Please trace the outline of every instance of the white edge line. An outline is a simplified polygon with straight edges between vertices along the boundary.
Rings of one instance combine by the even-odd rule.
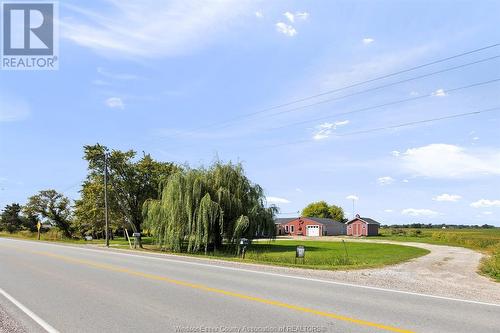
[[[46,322],[37,315],[30,310],[1,288],[0,289],[0,294],[2,295],[22,311],[34,321],[49,333],[58,333],[60,332]]]
[[[22,242],[34,244],[43,244],[53,246],[87,251],[92,252],[111,254],[155,260],[167,261],[184,264],[198,266],[223,269],[225,270],[240,271],[252,273],[286,278],[300,280],[331,284],[357,288],[396,293],[452,301],[483,305],[500,307],[500,304],[454,298],[406,291],[369,286],[358,285],[349,283],[312,278],[276,273],[260,271],[242,268],[221,266],[213,264],[207,264],[169,258],[166,256],[175,256],[175,254],[162,254],[150,253],[147,255],[143,255],[127,253],[123,253],[112,251],[108,251],[105,249],[90,249],[76,246],[56,244],[48,242],[43,242],[39,243],[34,241],[13,239],[9,238],[0,238],[16,242]],[[202,260],[211,260],[208,258],[185,257],[189,259]],[[113,249],[119,251],[125,251],[120,249]]]

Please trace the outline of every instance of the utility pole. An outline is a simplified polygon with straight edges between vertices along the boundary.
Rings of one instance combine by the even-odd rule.
[[[104,152],[104,195],[105,215],[105,233],[106,247],[109,247],[109,231],[108,212],[108,206],[107,189],[108,169],[108,154]]]
[[[355,200],[353,197],[352,204],[352,219],[354,219],[355,215]]]

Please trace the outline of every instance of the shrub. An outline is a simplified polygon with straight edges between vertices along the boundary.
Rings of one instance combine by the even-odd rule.
[[[482,260],[481,270],[482,273],[488,275],[497,281],[500,282],[500,245],[497,245],[493,250],[492,254],[488,257]]]

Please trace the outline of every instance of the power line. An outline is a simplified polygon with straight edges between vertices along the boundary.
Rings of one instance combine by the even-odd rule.
[[[371,88],[348,94],[327,99],[323,100],[313,103],[278,112],[267,115],[268,116],[275,116],[296,111],[307,108],[343,99],[354,96],[363,94],[374,91],[404,83],[439,74],[446,72],[455,70],[474,65],[485,62],[494,60],[500,58],[500,55],[494,56],[460,65],[451,67],[441,70],[406,79]],[[218,128],[224,128],[232,125],[226,125]]]
[[[225,121],[224,122],[230,122],[241,118],[248,117],[258,114],[281,108],[330,94],[366,84],[395,76],[430,66],[475,53],[500,46],[500,43],[496,43],[487,46],[475,49],[451,56],[426,63],[405,69],[380,76],[367,80],[361,81],[338,88],[298,99],[266,108],[239,116],[231,118]],[[222,122],[218,122],[196,128],[194,130],[220,125]]]
[[[424,95],[397,100],[375,105],[361,108],[343,112],[306,120],[283,125],[281,126],[272,127],[258,130],[261,132],[266,131],[279,130],[285,128],[296,126],[318,121],[330,119],[334,117],[342,116],[357,113],[363,112],[376,109],[394,105],[403,103],[410,102],[427,98],[434,96],[433,94],[426,94]],[[489,84],[500,82],[500,78],[496,78],[491,80],[478,82],[463,86],[452,88],[447,89],[443,89],[446,94],[450,94],[455,93],[459,91],[468,89]],[[172,148],[175,149],[186,148],[190,147],[197,146],[195,143],[190,145],[178,146]]]
[[[409,126],[416,125],[438,121],[476,115],[489,112],[500,111],[500,107],[491,108],[477,111],[450,115],[441,117],[422,120],[404,123],[382,127],[375,128],[364,130],[335,135],[340,137],[361,134],[369,133],[391,129],[399,128]]]
[[[270,128],[262,129],[266,131],[271,130],[276,130],[280,129],[309,123],[323,120],[330,119],[335,116],[335,117],[347,115],[366,111],[375,109],[394,105],[417,100],[432,97],[435,95],[431,94],[425,94],[425,95],[407,98],[376,105],[353,110],[330,115],[316,118],[310,119],[303,121]],[[443,89],[446,94],[448,94],[462,90],[498,82],[500,81],[500,78],[496,78],[488,81],[484,81],[464,86],[448,89]]]
[[[330,136],[335,137],[342,137],[363,134],[380,131],[391,129],[399,128],[433,122],[463,117],[476,115],[484,113],[491,112],[500,111],[500,106],[496,107],[470,112],[455,114],[439,117],[404,123],[386,126],[357,131],[340,134],[334,134]],[[297,141],[265,146],[257,147],[260,148],[271,148],[283,146],[300,144],[314,141],[310,139],[304,139]]]

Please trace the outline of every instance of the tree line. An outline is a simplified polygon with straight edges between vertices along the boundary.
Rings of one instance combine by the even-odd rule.
[[[35,231],[39,221],[58,230],[67,238],[81,238],[89,235],[98,238],[104,234],[105,221],[104,198],[104,180],[105,154],[107,154],[108,183],[107,187],[110,228],[113,233],[127,229],[133,232],[147,232],[151,234],[156,244],[163,249],[192,252],[220,248],[225,244],[236,244],[241,238],[275,237],[274,217],[278,210],[274,205],[268,206],[262,188],[247,178],[241,165],[217,161],[210,167],[193,168],[155,160],[149,154],[143,153],[141,157],[134,151],[111,150],[100,144],[84,146],[84,160],[88,163],[87,175],[80,189],[80,198],[73,202],[61,193],[51,189],[43,190],[29,198],[24,206],[14,203],[5,207],[0,218],[0,230],[14,232],[22,230]]]

